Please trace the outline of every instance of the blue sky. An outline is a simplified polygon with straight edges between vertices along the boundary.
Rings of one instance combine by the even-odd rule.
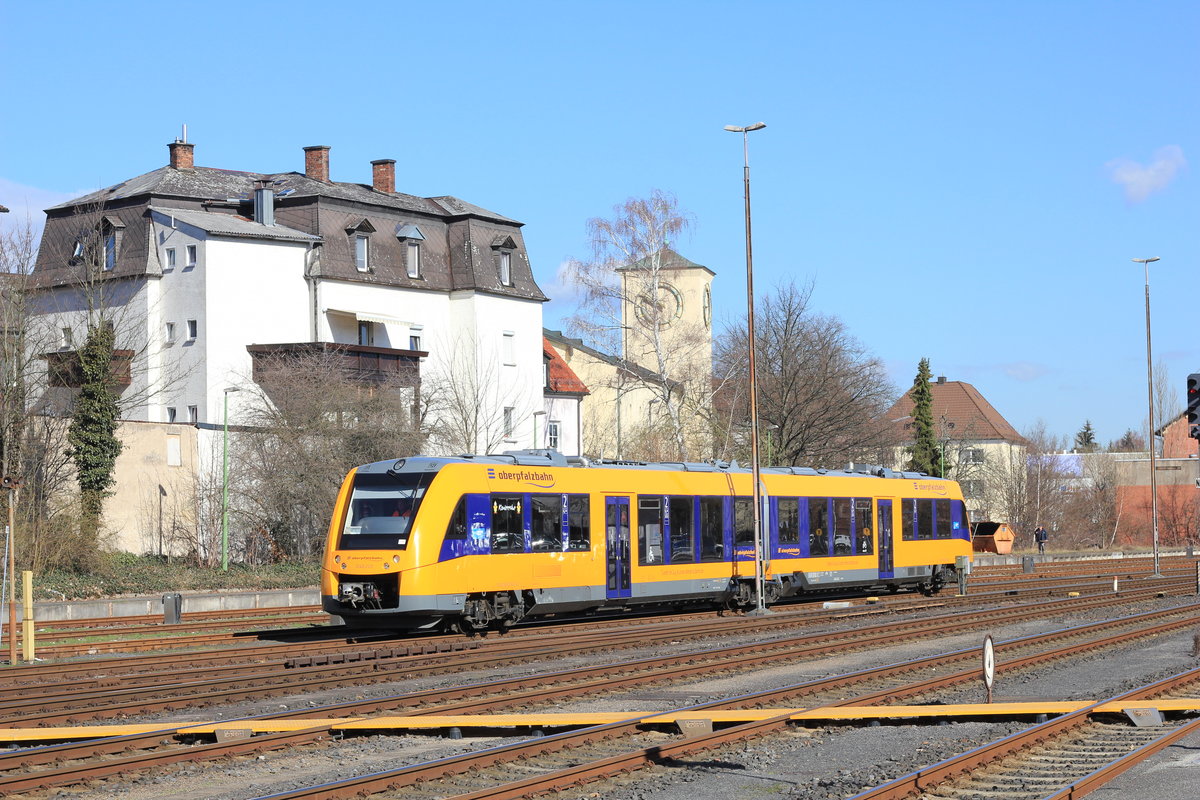
[[[930,357],[935,374],[973,383],[1020,430],[1041,419],[1056,434],[1072,434],[1089,418],[1104,442],[1144,424],[1146,399],[1143,271],[1131,257],[1161,256],[1151,272],[1154,350],[1178,386],[1200,365],[1197,225],[1200,209],[1197,181],[1200,2],[655,2],[373,3],[24,3],[0,2],[0,66],[7,77],[0,130],[0,202],[18,215],[165,165],[167,144],[186,122],[199,165],[268,172],[303,169],[303,145],[330,144],[333,179],[370,182],[370,159],[396,158],[398,189],[423,196],[452,194],[522,221],[536,276],[555,301],[544,309],[551,328],[572,309],[556,274],[565,258],[588,256],[585,222],[630,197],[668,190],[697,218],[693,233],[677,249],[716,272],[717,320],[743,314],[745,281],[740,138],[721,127],[764,120],[769,128],[751,135],[756,284],[762,291],[781,281],[814,282],[814,308],[843,318],[851,332],[886,363],[897,386],[908,387],[921,357]]]

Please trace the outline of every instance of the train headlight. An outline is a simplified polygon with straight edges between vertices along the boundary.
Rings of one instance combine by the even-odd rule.
[[[393,563],[398,565],[400,562],[400,560],[398,555],[394,555],[392,559]]]
[[[384,570],[389,570],[391,565],[385,562],[383,566]]]
[[[341,562],[340,554],[336,554],[334,558],[335,563],[336,563],[340,564]]]

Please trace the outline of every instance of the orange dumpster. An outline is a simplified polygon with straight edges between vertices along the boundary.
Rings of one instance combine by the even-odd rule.
[[[972,538],[974,551],[984,553],[1009,554],[1012,550],[1015,535],[1007,523],[999,522],[978,522],[973,527]]]

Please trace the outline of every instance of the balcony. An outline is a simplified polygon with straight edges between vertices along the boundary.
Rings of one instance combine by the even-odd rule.
[[[83,378],[77,350],[62,350],[41,354],[48,364],[48,381],[50,386],[61,388],[79,388],[82,384]],[[131,385],[131,365],[134,355],[134,350],[114,349],[111,361],[110,373],[113,385],[118,392]]]
[[[405,387],[420,388],[420,358],[427,356],[428,352],[326,342],[247,345],[247,350],[253,357],[253,379],[260,384],[269,370],[292,360],[322,365],[350,379],[367,383],[393,383]]]

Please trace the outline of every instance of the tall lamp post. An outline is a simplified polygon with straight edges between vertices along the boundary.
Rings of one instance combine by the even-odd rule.
[[[1145,273],[1145,308],[1146,330],[1147,369],[1148,423],[1148,442],[1150,454],[1150,479],[1151,491],[1154,575],[1160,577],[1159,558],[1159,536],[1157,502],[1156,456],[1154,439],[1155,421],[1153,397],[1153,378],[1151,332],[1149,264],[1159,261],[1160,257],[1132,258],[1133,262],[1143,264]]]
[[[240,391],[240,387],[228,387],[224,389],[223,408],[223,448],[222,471],[222,515],[221,538],[221,549],[222,571],[228,571],[228,460],[228,446],[229,438],[228,413],[229,395],[234,392]]]
[[[755,614],[767,614],[764,599],[764,528],[761,510],[760,465],[759,455],[754,312],[750,188],[750,170],[748,160],[748,132],[766,128],[765,122],[758,122],[747,126],[725,125],[724,130],[743,134],[745,223],[746,254],[749,391],[749,398],[751,421],[751,460],[753,503],[753,519],[755,550]]]

